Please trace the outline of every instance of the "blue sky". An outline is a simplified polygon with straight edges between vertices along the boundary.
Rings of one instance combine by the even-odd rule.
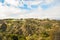
[[[1,3],[4,3],[4,0],[0,0]]]
[[[0,19],[9,18],[45,18],[56,19],[60,19],[60,0],[0,0]]]

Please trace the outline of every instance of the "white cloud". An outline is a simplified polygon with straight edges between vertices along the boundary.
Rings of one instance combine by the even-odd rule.
[[[25,10],[17,8],[11,6],[9,7],[5,5],[6,6],[1,6],[1,3],[0,6],[0,19],[12,17],[11,18],[19,17],[18,16],[28,12],[29,11]],[[13,16],[14,13],[15,16]]]
[[[52,8],[50,8],[50,9],[45,11],[46,15],[47,18],[56,19],[60,19],[60,6],[56,6]]]
[[[5,0],[5,3],[8,3],[12,5],[18,6],[19,2],[16,0]]]
[[[55,0],[45,0],[45,3],[48,4],[53,2]]]
[[[16,8],[12,6],[9,7],[5,4],[5,3],[8,3],[10,4],[18,7],[18,3],[19,5],[18,0],[14,1],[16,0],[5,0],[5,2],[4,4],[6,5],[2,6],[2,3],[0,3],[0,19],[4,18],[2,19],[7,18],[45,18],[58,19],[60,18],[60,6],[58,5],[52,7],[46,10],[43,10],[40,6],[39,4],[43,3],[41,4],[45,3],[46,4],[50,4],[50,3],[54,1],[52,0],[48,0],[42,1],[43,0],[39,1],[35,2],[37,1],[31,2],[33,1],[28,2],[24,1],[26,2],[23,1],[23,3],[27,4],[30,9],[31,7],[31,5],[39,5],[38,8],[31,10],[25,10],[20,8]],[[21,1],[20,6],[23,6],[22,2]],[[17,1],[17,2],[16,3],[16,1]]]
[[[60,6],[56,6],[55,7],[45,10],[41,10],[43,9],[39,8],[34,11],[33,10],[29,13],[24,15],[19,16],[22,18],[45,18],[56,19],[60,19]]]

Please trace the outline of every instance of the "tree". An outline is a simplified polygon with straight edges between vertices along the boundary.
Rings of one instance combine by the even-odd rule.
[[[1,26],[0,30],[3,32],[6,31],[7,27],[7,26],[4,22]]]

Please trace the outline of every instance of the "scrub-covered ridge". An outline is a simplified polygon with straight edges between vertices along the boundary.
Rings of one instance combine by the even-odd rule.
[[[42,19],[36,19],[31,18],[27,19],[6,19],[0,20],[0,40],[51,40],[53,39],[50,37],[54,36],[51,34],[57,30],[57,29],[60,29],[60,20],[56,20]],[[59,31],[60,30],[58,30],[58,31]]]

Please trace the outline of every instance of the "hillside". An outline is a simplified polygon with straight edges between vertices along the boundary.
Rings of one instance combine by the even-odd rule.
[[[35,19],[32,18],[28,19],[8,19],[0,20],[0,40],[52,40],[51,37],[53,36],[52,33],[57,30],[60,31],[58,30],[60,27],[60,20],[56,20],[42,19],[43,20],[39,19]]]

